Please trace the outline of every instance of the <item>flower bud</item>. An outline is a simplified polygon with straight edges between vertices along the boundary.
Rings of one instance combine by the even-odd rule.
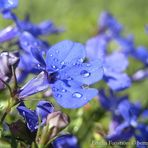
[[[41,137],[39,143],[41,145],[47,144],[49,140],[50,141],[53,138],[63,129],[69,124],[69,117],[65,114],[60,111],[55,111],[57,112],[53,112],[49,114],[48,114],[46,122],[46,126],[43,127]]]
[[[52,129],[53,127],[59,129],[59,130],[65,128],[69,123],[69,117],[65,114],[60,111],[55,111],[57,112],[54,112],[48,115],[47,118],[46,124],[50,124],[49,125]]]
[[[18,54],[19,53],[17,53],[1,52],[0,55],[0,77],[3,81],[8,82],[9,82],[12,76],[12,71],[11,66],[12,66],[16,67],[19,61]],[[0,80],[0,89],[4,88],[4,86]]]

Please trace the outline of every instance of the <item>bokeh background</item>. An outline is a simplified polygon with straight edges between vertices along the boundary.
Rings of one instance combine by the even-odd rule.
[[[32,22],[37,23],[42,22],[40,21],[51,19],[58,27],[63,27],[66,31],[58,35],[53,35],[49,37],[43,37],[47,40],[52,44],[64,39],[69,39],[74,41],[78,41],[84,43],[90,38],[95,35],[96,35],[98,27],[97,22],[100,15],[102,11],[108,11],[117,18],[120,23],[124,25],[124,34],[133,34],[135,38],[136,45],[143,45],[148,47],[148,34],[145,33],[145,25],[148,24],[148,1],[144,0],[20,0],[19,6],[15,11],[19,18],[23,19],[26,14],[29,14]],[[104,112],[99,106],[99,102],[94,99],[88,105],[83,108],[74,110],[62,109],[70,115],[71,119],[70,125],[67,130],[71,132],[77,136],[79,140],[81,146],[85,148],[96,147],[92,145],[92,140],[103,140],[100,135],[102,135],[106,133],[108,129],[108,125],[110,120],[110,114]],[[122,92],[122,94],[129,93],[129,96],[132,101],[141,101],[144,106],[148,106],[148,80],[146,80],[135,84],[127,90]],[[135,63],[135,61],[131,60],[131,65],[128,69],[129,74],[136,70],[141,67],[140,63]],[[0,15],[0,30],[13,22],[5,20]],[[28,105],[34,101],[29,101]],[[35,97],[39,98],[40,94]]]

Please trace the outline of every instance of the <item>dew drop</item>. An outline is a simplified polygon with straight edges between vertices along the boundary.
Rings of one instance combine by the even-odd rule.
[[[63,92],[67,92],[67,90],[65,89],[60,90]]]
[[[69,81],[74,79],[71,78],[73,77],[68,77],[67,80],[69,80]]]
[[[63,96],[60,94],[55,95],[59,98],[61,98]]]
[[[61,62],[61,65],[64,65],[65,63],[66,62]]]
[[[83,62],[83,59],[81,58],[80,57],[79,62]]]
[[[81,75],[84,77],[89,77],[90,75],[90,73],[88,71],[84,70],[80,72],[80,76]]]
[[[88,64],[85,65],[88,67],[90,67],[92,65],[88,63]]]
[[[54,92],[57,91],[57,88],[53,87],[52,89]]]
[[[71,95],[76,98],[81,98],[82,96],[83,95],[78,92],[76,92]]]
[[[25,116],[25,112],[24,111],[22,112],[23,116]]]
[[[51,54],[50,56],[52,57],[54,55]]]
[[[52,68],[56,69],[57,68],[54,64],[52,67]]]

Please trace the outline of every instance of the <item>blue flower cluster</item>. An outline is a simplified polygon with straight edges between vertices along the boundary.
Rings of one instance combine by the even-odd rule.
[[[0,12],[4,18],[9,19],[14,22],[15,25],[9,26],[0,31],[0,42],[2,46],[5,42],[9,48],[17,47],[18,50],[12,52],[4,51],[0,53],[0,89],[5,91],[5,87],[8,87],[12,98],[13,99],[11,107],[19,103],[17,110],[24,120],[26,127],[31,133],[35,133],[37,138],[33,139],[39,144],[47,144],[52,138],[52,143],[49,143],[55,148],[74,148],[79,147],[76,137],[70,134],[63,134],[57,137],[60,131],[64,129],[69,124],[69,118],[61,112],[56,110],[50,102],[42,100],[37,103],[35,110],[28,109],[23,102],[29,99],[29,96],[51,89],[51,93],[49,97],[54,97],[56,101],[61,107],[66,108],[73,109],[82,107],[95,97],[98,97],[101,105],[107,111],[111,112],[112,118],[109,130],[109,134],[104,138],[108,141],[129,141],[133,136],[138,141],[148,141],[148,125],[138,120],[141,118],[145,120],[148,118],[148,110],[141,107],[139,103],[130,103],[129,96],[119,96],[120,91],[124,90],[132,86],[132,83],[146,79],[148,76],[148,51],[146,47],[142,46],[136,47],[133,37],[130,35],[126,37],[122,35],[123,27],[112,15],[107,12],[103,12],[98,23],[98,31],[97,35],[87,40],[85,45],[69,40],[61,41],[53,45],[41,39],[40,36],[48,36],[54,34],[62,33],[64,30],[61,28],[57,28],[53,22],[49,20],[38,24],[34,24],[30,21],[29,16],[26,16],[24,20],[20,20],[12,10],[18,6],[18,0],[0,0]],[[132,75],[128,75],[127,71],[129,64],[129,58],[134,58],[142,63],[143,67]],[[34,74],[35,76],[25,84],[28,74]],[[103,86],[107,86],[109,90],[110,96],[108,97]],[[110,50],[110,44],[116,44],[116,48]],[[15,83],[15,87],[11,88],[11,82]],[[95,83],[96,83],[96,88],[91,88]],[[98,82],[102,80],[102,86]],[[100,86],[104,89],[99,90]]]

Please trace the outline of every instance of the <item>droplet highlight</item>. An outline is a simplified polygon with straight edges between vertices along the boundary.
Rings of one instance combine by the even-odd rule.
[[[85,70],[84,70],[80,72],[80,76],[81,75],[84,77],[89,77],[90,76],[90,72],[89,72]]]
[[[82,94],[78,92],[76,92],[71,95],[76,98],[81,98],[82,96]]]

